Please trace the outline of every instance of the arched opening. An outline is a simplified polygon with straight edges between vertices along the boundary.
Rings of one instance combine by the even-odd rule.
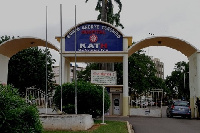
[[[14,39],[13,39],[5,42],[0,45],[0,54],[1,54],[10,58],[11,57],[18,52],[24,49],[26,49],[30,47],[34,47],[41,46],[46,47],[46,41],[38,38],[30,37],[22,37]],[[49,42],[47,42],[47,47],[59,52],[59,49],[55,46]]]
[[[41,46],[46,47],[46,41],[38,38],[30,37],[21,37],[19,38],[13,39],[5,42],[0,45],[0,74],[1,72],[0,79],[0,83],[4,83],[7,84],[8,66],[9,59],[18,52],[24,49],[28,49],[26,48]],[[49,42],[47,42],[47,47],[56,51],[59,52],[59,49],[55,46]]]
[[[197,49],[193,46],[187,42],[183,40],[178,39],[173,37],[150,37],[152,38],[148,38],[141,41],[133,45],[129,48],[128,54],[129,56],[133,54],[135,52],[141,49],[151,46],[164,46],[169,47],[181,52],[182,53],[186,56],[189,57],[196,52],[197,52]]]
[[[187,42],[183,40],[177,38],[171,37],[150,37],[152,38],[148,38],[136,43],[129,48],[128,53],[129,56],[133,54],[135,52],[141,49],[151,46],[164,46],[169,47],[176,50],[181,52],[183,54],[189,59],[189,81],[190,87],[189,85],[190,91],[190,102],[191,112],[192,118],[196,117],[196,112],[195,106],[196,98],[200,96],[199,93],[200,93],[199,74],[198,74],[200,70],[199,55],[198,49],[193,46]]]

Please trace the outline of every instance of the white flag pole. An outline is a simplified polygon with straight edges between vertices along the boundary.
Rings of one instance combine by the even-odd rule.
[[[106,124],[104,121],[105,114],[104,113],[104,105],[105,107],[104,102],[104,96],[105,90],[105,86],[103,86],[103,112],[102,123],[100,124]]]
[[[60,53],[61,51],[60,56],[60,66],[61,64],[60,69],[61,69],[60,72],[60,76],[61,80],[60,78],[61,92],[61,113],[62,111],[62,4],[60,4],[60,24],[61,32],[60,45]]]
[[[75,79],[75,114],[77,114],[77,79],[76,74],[77,76],[76,71],[76,42],[77,44],[76,40],[77,42],[76,37],[76,4],[75,6],[75,72],[74,70],[75,75],[74,73]]]
[[[46,62],[46,99],[45,97],[46,101],[45,104],[46,102],[46,115],[47,113],[47,106],[48,102],[47,93],[47,5],[46,7],[46,60],[45,58]]]

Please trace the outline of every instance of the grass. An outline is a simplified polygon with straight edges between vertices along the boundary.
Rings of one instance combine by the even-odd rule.
[[[103,121],[99,120],[95,120],[95,122],[94,126],[90,129],[86,131],[45,131],[42,133],[128,133],[127,126],[126,122],[114,121],[105,121],[106,124],[104,125],[99,124]]]

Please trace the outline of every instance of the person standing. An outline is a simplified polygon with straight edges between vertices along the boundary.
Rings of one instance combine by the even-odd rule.
[[[198,114],[197,118],[199,118],[200,116],[200,101],[198,97],[197,96],[196,105],[198,109]]]

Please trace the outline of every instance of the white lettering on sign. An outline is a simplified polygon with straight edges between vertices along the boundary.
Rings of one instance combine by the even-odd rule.
[[[68,33],[67,38],[69,38],[75,33],[75,29],[72,30]],[[76,31],[80,31],[80,28],[77,27]]]
[[[110,27],[104,26],[101,27],[103,28],[101,29],[106,30],[112,33],[118,38],[122,37],[121,36],[118,31],[117,31],[114,29]]]
[[[100,44],[101,43],[97,43],[91,44],[93,43],[87,44],[87,45],[86,47],[86,43],[81,43],[80,45],[80,49],[93,48],[94,48],[98,49]]]
[[[77,31],[83,30],[82,33],[83,34],[89,34],[93,33],[98,34],[106,34],[105,31],[107,31],[113,33],[117,38],[121,38],[121,36],[119,32],[113,28],[111,27],[105,26],[101,26],[101,27],[100,29],[100,25],[93,24],[89,25],[83,25],[83,26],[79,28],[78,26],[76,30]],[[71,30],[67,35],[67,38],[69,38],[75,33],[75,29]],[[94,31],[89,31],[89,30],[93,30]],[[86,30],[88,31],[85,31]]]
[[[108,51],[108,47],[107,43],[103,44],[97,43],[88,43],[90,44],[84,43],[80,43],[78,51]]]
[[[99,84],[110,85],[116,85],[117,83],[117,78],[116,71],[112,72],[113,71],[99,70],[91,70],[91,83]]]
[[[99,25],[93,24],[95,25],[91,24],[93,25],[83,25],[82,28],[83,30],[90,29],[99,29]]]

